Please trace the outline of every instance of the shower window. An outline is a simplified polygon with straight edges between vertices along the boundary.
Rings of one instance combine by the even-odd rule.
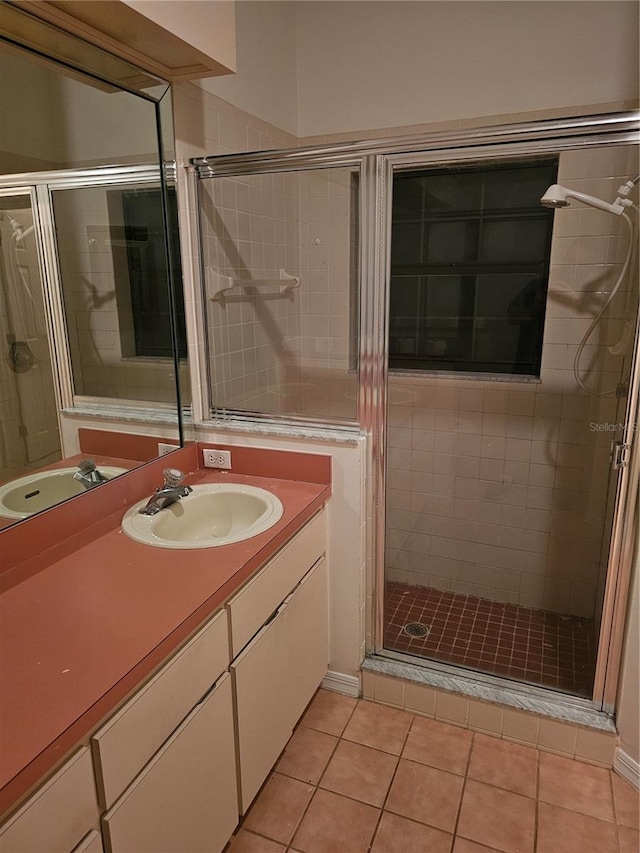
[[[557,159],[455,168],[445,168],[395,173],[393,189],[390,306],[390,368],[414,370],[433,370],[539,376],[553,215],[538,204],[540,198],[557,177]]]

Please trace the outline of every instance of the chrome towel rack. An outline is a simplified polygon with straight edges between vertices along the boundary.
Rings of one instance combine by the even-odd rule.
[[[300,277],[291,275],[283,269],[279,269],[280,277],[271,279],[237,279],[230,276],[222,276],[210,268],[209,269],[212,275],[217,279],[219,286],[211,296],[210,300],[222,303],[230,290],[240,287],[259,289],[274,287],[279,288],[279,295],[287,295],[300,287]]]

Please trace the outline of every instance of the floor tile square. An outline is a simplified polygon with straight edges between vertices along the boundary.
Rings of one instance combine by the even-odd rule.
[[[640,849],[640,832],[636,829],[619,824],[618,829],[619,853],[637,853]]]
[[[320,689],[314,697],[301,721],[301,725],[336,736],[341,735],[353,711],[358,703],[357,699],[328,690]]]
[[[321,787],[334,792],[345,795],[381,808],[387,795],[398,760],[395,756],[363,745],[341,740],[322,778]]]
[[[466,839],[456,836],[452,853],[501,853],[495,849],[497,848],[488,847]]]
[[[292,846],[303,853],[367,853],[380,815],[379,809],[318,788],[295,836]]]
[[[313,794],[314,788],[307,784],[277,773],[272,774],[242,823],[244,828],[285,844],[289,844]]]
[[[384,811],[372,847],[372,853],[409,853],[409,851],[435,853],[449,853],[451,847],[452,835],[424,824],[418,823]]]
[[[560,850],[564,853],[618,853],[615,824],[540,801],[538,815],[538,825],[536,853],[556,853]]]
[[[540,752],[539,800],[604,820],[613,821],[614,817],[611,791],[610,774],[608,770],[571,759],[548,753]]]
[[[457,830],[457,834],[474,841],[507,853],[534,853],[535,800],[472,780],[468,780],[465,787]]]
[[[353,713],[343,734],[343,738],[396,755],[400,755],[413,718],[409,713],[366,701],[361,700]]]
[[[493,737],[480,734],[475,734],[468,773],[469,778],[496,786],[509,791],[531,797],[536,797],[538,752],[534,749],[516,744]]]
[[[611,772],[613,791],[616,822],[638,830],[640,822],[639,818],[640,814],[640,794],[627,782],[615,773]]]
[[[290,739],[281,758],[276,767],[277,771],[291,777],[313,784],[317,784],[338,742],[338,738],[306,727],[298,727]]]
[[[473,735],[470,731],[440,722],[416,717],[411,728],[402,754],[403,758],[462,775],[466,772]]]
[[[447,832],[453,832],[461,796],[463,779],[456,775],[424,765],[401,759],[384,809],[400,815],[429,825]]]

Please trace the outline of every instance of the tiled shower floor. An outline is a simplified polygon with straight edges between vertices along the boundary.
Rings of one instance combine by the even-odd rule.
[[[475,597],[388,581],[386,585],[385,612],[385,648],[539,685],[581,696],[591,696],[595,665],[596,639],[593,621],[509,604],[502,604]],[[418,623],[429,628],[429,633],[422,637],[411,637],[402,629],[409,623]]]

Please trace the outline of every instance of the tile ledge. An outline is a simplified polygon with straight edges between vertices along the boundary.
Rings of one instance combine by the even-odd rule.
[[[211,432],[248,434],[320,441],[333,444],[352,445],[357,445],[362,436],[358,428],[344,429],[337,427],[319,427],[296,424],[254,423],[246,421],[214,420],[202,421],[195,425],[195,433],[206,433]]]
[[[608,733],[615,733],[616,729],[612,718],[602,712],[586,707],[577,707],[560,699],[556,700],[548,695],[544,697],[531,695],[504,686],[475,682],[472,679],[429,669],[425,667],[375,656],[368,656],[362,663],[362,670],[401,678],[472,698],[491,702],[529,712],[553,719],[576,724]]]

